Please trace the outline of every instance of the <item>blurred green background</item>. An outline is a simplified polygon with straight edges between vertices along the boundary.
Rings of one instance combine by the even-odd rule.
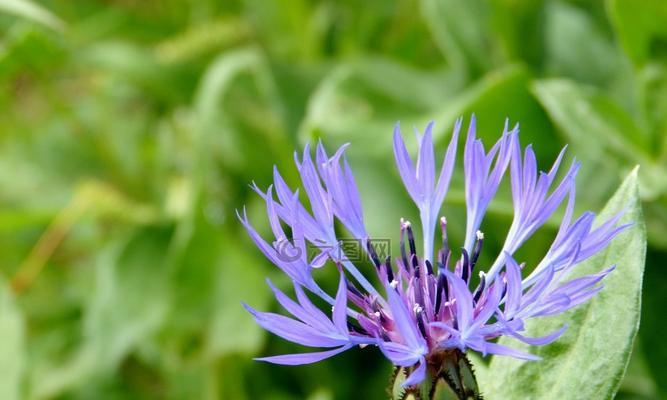
[[[399,217],[417,218],[393,166],[390,140],[393,124],[399,120],[406,131],[435,119],[438,145],[442,151],[456,117],[476,112],[480,135],[488,144],[499,135],[506,117],[521,124],[523,144],[534,142],[542,168],[547,168],[563,144],[570,143],[569,156],[582,160],[577,209],[599,210],[625,174],[638,163],[650,240],[639,339],[618,399],[656,399],[667,393],[667,351],[663,330],[667,328],[667,174],[667,2],[657,0],[564,1],[478,0],[265,1],[89,0],[0,1],[0,398],[65,399],[163,398],[168,399],[382,399],[391,367],[375,350],[352,351],[313,366],[279,367],[251,361],[251,357],[303,350],[260,331],[239,304],[243,301],[263,310],[278,309],[263,281],[267,275],[285,288],[290,284],[250,243],[233,212],[246,204],[252,222],[265,229],[263,204],[247,187],[252,180],[266,188],[274,162],[291,183],[298,184],[291,152],[320,137],[330,149],[350,140],[349,157],[361,189],[370,236],[396,239]],[[488,253],[498,249],[511,218],[510,196],[505,190],[493,204],[484,225]],[[461,174],[457,174],[445,205],[453,236],[461,240],[464,215]],[[536,261],[553,235],[553,225],[542,230],[520,256],[530,262]],[[335,285],[335,274],[323,270],[322,281]]]

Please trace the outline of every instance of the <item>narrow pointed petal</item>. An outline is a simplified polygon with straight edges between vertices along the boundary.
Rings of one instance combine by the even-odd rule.
[[[402,384],[402,387],[406,387],[416,385],[420,383],[425,379],[426,373],[426,362],[423,360],[421,360],[418,367],[412,372]]]
[[[331,357],[350,349],[353,345],[346,345],[332,350],[317,352],[295,354],[283,355],[267,357],[255,358],[255,360],[260,361],[283,365],[301,365],[314,363]]]
[[[486,352],[490,354],[500,355],[504,356],[508,356],[519,359],[534,361],[542,359],[538,356],[537,356],[499,344],[487,342],[485,345]]]
[[[348,332],[347,319],[347,286],[344,275],[341,270],[338,292],[335,299],[335,303],[333,307],[333,321],[337,329],[341,332]]]

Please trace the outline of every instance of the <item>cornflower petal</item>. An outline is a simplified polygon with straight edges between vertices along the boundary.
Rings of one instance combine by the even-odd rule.
[[[497,143],[486,154],[482,142],[475,137],[476,121],[473,114],[469,127],[464,153],[465,190],[467,212],[466,235],[464,248],[470,253],[474,243],[476,231],[478,231],[487,208],[498,188],[502,177],[509,164],[512,151],[512,142],[517,140],[518,126],[508,132],[507,122],[503,134]]]
[[[426,362],[422,359],[419,364],[419,365],[407,378],[402,384],[403,387],[406,387],[418,384],[425,379],[426,371]]]
[[[508,356],[519,359],[527,360],[532,361],[536,361],[541,359],[541,357],[533,355],[529,353],[514,349],[500,344],[489,342],[485,342],[484,349],[483,351],[489,354]]]
[[[399,295],[394,288],[386,285],[387,298],[390,310],[398,331],[404,341],[404,344],[416,354],[425,354],[426,348],[426,343],[420,333],[415,321],[411,317],[402,298]]]
[[[275,364],[286,365],[301,365],[315,363],[331,357],[350,349],[353,345],[352,344],[348,344],[335,349],[326,351],[295,354],[283,355],[266,357],[254,358],[254,360],[267,362]]]
[[[438,215],[450,183],[456,157],[456,152],[462,119],[457,119],[440,171],[436,184],[435,175],[435,160],[432,136],[433,122],[428,124],[423,136],[416,132],[418,147],[418,155],[415,167],[407,151],[400,132],[400,127],[397,123],[394,132],[394,153],[396,164],[405,187],[420,211],[424,248],[423,257],[427,260],[431,261],[433,250],[433,236],[437,223]]]

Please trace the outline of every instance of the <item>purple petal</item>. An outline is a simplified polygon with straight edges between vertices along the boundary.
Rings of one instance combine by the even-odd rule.
[[[325,334],[299,321],[278,314],[272,313],[259,312],[244,303],[244,307],[254,316],[257,323],[263,328],[289,341],[311,347],[333,347],[342,345],[347,343],[348,339],[340,335],[335,335]]]
[[[383,354],[394,364],[399,366],[408,367],[413,365],[423,358],[423,354],[415,353],[411,348],[399,343],[378,341],[378,345]]]
[[[335,303],[333,307],[333,314],[332,316],[334,324],[339,332],[348,332],[347,319],[347,285],[345,280],[345,276],[341,270],[340,272],[340,279],[338,291],[335,299]]]
[[[485,345],[485,349],[486,353],[498,355],[514,357],[514,358],[526,360],[536,361],[542,358],[519,350],[513,349],[509,347],[495,343],[487,342]]]
[[[507,293],[505,297],[505,306],[504,311],[506,318],[511,318],[518,311],[521,304],[522,288],[522,284],[521,269],[514,259],[508,254],[506,254],[506,273],[505,277],[507,282]]]
[[[472,321],[473,317],[473,305],[472,307],[473,299],[467,285],[462,279],[450,271],[444,270],[447,280],[451,287],[452,291],[451,298],[455,306],[456,313],[456,317],[458,324],[458,329],[463,332],[468,328]]]
[[[254,360],[283,365],[299,365],[315,363],[343,352],[352,347],[353,346],[348,344],[332,350],[317,352],[284,355],[258,358]]]
[[[511,332],[512,336],[525,343],[536,346],[545,345],[551,343],[560,337],[567,329],[567,325],[565,325],[553,333],[540,337],[526,337],[516,332]]]
[[[305,310],[304,308],[295,302],[273,285],[271,281],[267,278],[267,282],[281,306],[293,315],[299,319],[317,330],[325,332],[330,331],[334,331],[334,327],[330,320],[322,313],[318,314],[314,314]]]
[[[412,161],[407,151],[400,132],[400,125],[397,123],[394,130],[393,142],[394,154],[397,167],[405,187],[415,203],[419,203],[420,199],[420,193],[418,183],[415,177],[416,175]]]
[[[414,351],[420,352],[424,347],[426,343],[419,332],[416,322],[412,317],[405,304],[396,291],[388,285],[386,285],[389,306],[391,311],[394,322],[406,345]]]
[[[422,201],[429,199],[434,188],[435,180],[435,169],[434,152],[432,140],[432,134],[433,122],[430,122],[427,126],[424,135],[421,139],[419,145],[419,153],[417,163],[417,179],[421,188]]]
[[[426,363],[424,359],[421,359],[419,365],[408,377],[402,384],[402,387],[406,387],[416,385],[420,383],[425,379],[426,371]]]

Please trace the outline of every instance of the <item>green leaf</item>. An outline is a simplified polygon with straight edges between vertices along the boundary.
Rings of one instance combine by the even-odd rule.
[[[168,249],[172,234],[172,228],[150,227],[138,231],[135,235],[128,235],[128,241],[120,247],[114,247],[102,257],[97,267],[95,291],[84,320],[84,332],[88,340],[85,344],[97,355],[97,368],[112,368],[139,343],[157,330],[164,319],[169,306],[169,289],[167,283]]]
[[[21,382],[24,370],[24,334],[23,319],[21,314],[15,303],[13,295],[3,279],[0,283],[0,393],[0,398],[7,399],[19,399],[21,391]]]
[[[643,132],[637,127],[632,118],[611,99],[602,93],[565,79],[548,79],[536,81],[532,86],[532,90],[538,100],[543,106],[551,118],[571,142],[584,144],[592,152],[602,152],[606,147],[625,159],[638,161],[646,158],[646,138]]]
[[[502,49],[508,58],[514,60],[520,60],[538,70],[546,60],[545,53],[545,20],[550,16],[544,11],[546,0],[490,0],[493,32],[497,40],[501,42]]]
[[[638,193],[637,172],[636,168],[627,178],[596,219],[597,225],[622,210],[627,211],[620,223],[632,221],[634,225],[619,236],[605,249],[575,268],[577,275],[592,274],[611,265],[618,266],[604,281],[605,288],[590,301],[562,315],[532,320],[527,323],[526,336],[541,336],[568,324],[567,332],[558,340],[548,346],[532,347],[508,338],[502,338],[499,342],[541,356],[541,361],[527,362],[506,357],[493,357],[484,381],[480,380],[482,391],[488,399],[607,399],[613,397],[625,372],[639,325],[642,281],[646,247],[646,235]]]
[[[422,0],[421,4],[423,15],[434,36],[435,41],[452,66],[467,68],[475,76],[489,70],[494,62],[494,48],[492,40],[493,36],[490,31],[489,24],[491,12],[487,2],[483,0],[458,1],[454,0]]]
[[[636,78],[639,95],[640,106],[640,120],[643,127],[649,132],[651,141],[651,146],[655,149],[654,154],[664,157],[667,152],[667,113],[664,111],[667,110],[667,65],[656,63],[647,64],[647,65],[639,71]]]
[[[642,63],[648,60],[656,49],[664,48],[667,37],[667,2],[660,0],[644,0],[640,1],[630,0],[609,0],[606,7],[611,21],[615,28],[620,41],[628,54],[636,63]]]
[[[583,196],[594,196],[588,204],[599,204],[601,195],[605,197],[616,177],[610,174],[600,174],[599,170],[617,170],[639,164],[643,167],[639,174],[642,199],[652,199],[667,189],[667,183],[661,166],[657,164],[649,152],[650,147],[648,135],[638,127],[632,117],[610,98],[603,93],[592,88],[580,85],[566,79],[548,79],[536,81],[533,85],[532,91],[561,132],[566,136],[568,142],[575,146],[574,154],[585,161],[591,174],[580,178],[597,190],[588,190]]]
[[[168,283],[169,244],[173,235],[171,228],[153,226],[129,232],[119,240],[112,241],[101,250],[95,269],[94,290],[86,307],[82,322],[82,338],[79,345],[67,360],[48,361],[49,367],[37,372],[32,379],[30,398],[52,398],[68,390],[80,388],[97,379],[109,378],[125,358],[153,336],[163,323],[168,312],[171,298]]]
[[[257,258],[239,251],[234,251],[229,239],[222,250],[223,256],[218,260],[218,271],[214,301],[214,309],[210,326],[207,335],[210,355],[216,356],[230,354],[251,354],[257,352],[265,336],[264,332],[255,322],[241,305],[242,301],[260,309],[265,309],[269,303],[270,291],[267,286],[263,285],[264,281],[262,274],[261,263]]]
[[[576,80],[593,84],[606,84],[617,74],[622,66],[622,52],[612,43],[612,38],[597,25],[592,15],[577,7],[563,2],[550,2],[545,11],[546,68],[551,74],[571,77]],[[584,36],[587,40],[578,40]]]
[[[77,61],[81,63],[83,68],[90,68],[107,73],[111,77],[124,84],[130,84],[151,95],[153,100],[160,103],[181,103],[189,94],[188,80],[187,76],[173,66],[160,63],[154,53],[143,47],[131,42],[115,40],[108,41],[98,41],[80,50],[77,54]]]
[[[61,31],[66,27],[63,21],[50,11],[35,2],[28,0],[2,0],[0,3],[0,11],[12,14],[37,22],[54,30]]]
[[[257,174],[271,169],[271,161],[277,158],[273,156],[257,157],[246,157],[247,153],[288,155],[290,151],[285,142],[283,108],[268,62],[261,51],[253,46],[223,53],[210,64],[201,80],[194,99],[197,135],[197,150],[199,154],[199,168],[206,168],[204,160],[213,159],[222,164],[226,169],[252,176],[255,170]]]
[[[304,142],[319,137],[327,137],[339,144],[348,141],[353,142],[355,147],[363,147],[366,155],[378,155],[383,157],[387,154],[391,154],[391,134],[394,126],[399,119],[404,129],[409,129],[413,126],[424,127],[437,108],[453,100],[454,96],[460,92],[465,82],[464,78],[458,71],[450,70],[422,71],[418,69],[404,66],[388,59],[367,57],[356,62],[341,64],[324,77],[309,99],[307,113],[299,133],[300,139]]]

